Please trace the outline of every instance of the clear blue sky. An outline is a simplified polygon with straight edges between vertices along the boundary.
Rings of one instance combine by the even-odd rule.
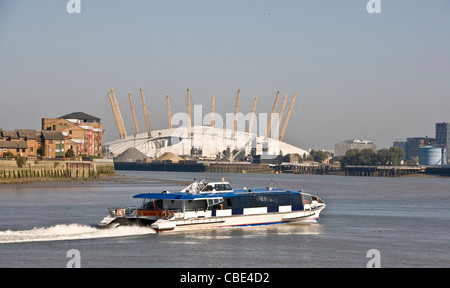
[[[117,93],[129,135],[134,130],[127,95],[132,92],[142,131],[145,125],[138,100],[139,87],[143,86],[149,107],[151,126],[155,129],[167,127],[165,95],[170,94],[173,112],[185,112],[186,88],[190,87],[194,104],[202,104],[209,110],[212,95],[216,96],[216,110],[221,113],[233,112],[237,89],[241,89],[241,112],[250,112],[254,96],[259,95],[258,112],[270,112],[277,90],[283,95],[297,93],[298,97],[284,141],[305,148],[334,149],[334,144],[347,139],[367,139],[375,141],[378,148],[389,147],[394,140],[418,136],[434,137],[435,122],[450,122],[450,1],[381,0],[382,14],[367,14],[365,0],[336,1],[332,0],[230,0],[224,1],[202,0],[131,0],[81,0],[81,14],[67,14],[65,0],[0,0],[0,128],[7,129],[25,128],[40,129],[41,118],[62,116],[71,112],[83,111],[101,118],[105,125],[105,139],[116,139],[117,133],[106,91],[112,86]]]

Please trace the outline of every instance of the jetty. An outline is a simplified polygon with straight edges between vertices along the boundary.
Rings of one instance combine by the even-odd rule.
[[[397,177],[415,174],[419,173],[426,172],[426,168],[422,167],[412,166],[357,166],[349,165],[344,168],[345,176],[356,176],[379,177]]]

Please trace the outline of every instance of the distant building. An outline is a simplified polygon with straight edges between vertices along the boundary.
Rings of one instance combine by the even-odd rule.
[[[19,156],[31,158],[37,157],[37,150],[39,146],[40,139],[39,134],[36,130],[31,130],[19,129],[12,131],[6,131],[0,130],[0,157],[3,157],[4,154],[8,152],[15,156]]]
[[[411,138],[407,138],[404,151],[405,151],[405,161],[412,160],[415,158],[419,159],[420,155],[420,148],[426,146],[434,146],[435,144],[435,140],[434,138],[424,137],[409,137]]]
[[[406,150],[406,141],[396,140],[398,141],[394,141],[393,143],[393,147],[397,147],[402,148],[405,152]]]
[[[351,149],[361,149],[359,150],[365,149],[369,149],[376,150],[376,146],[373,141],[365,140],[349,140],[336,144],[335,145],[335,156],[337,157],[341,156],[345,156],[347,151]]]
[[[43,132],[46,131],[61,132],[65,139],[60,145],[64,145],[64,153],[71,148],[77,156],[81,154],[89,156],[97,156],[102,154],[103,126],[99,118],[92,116],[82,112],[76,112],[56,118],[42,118],[42,128]]]
[[[444,165],[448,164],[450,159],[449,155],[450,153],[448,153],[450,146],[450,123],[436,123],[436,145],[443,148],[447,151],[445,157],[445,161]]]
[[[42,131],[42,135],[41,136],[44,149],[45,153],[45,156],[50,159],[61,158],[65,157],[65,152],[66,152],[64,148],[65,138],[62,132],[50,131]]]
[[[283,155],[282,158],[282,162],[289,163],[300,163],[302,159],[302,155],[301,157],[300,155],[295,153],[290,153],[292,154]]]

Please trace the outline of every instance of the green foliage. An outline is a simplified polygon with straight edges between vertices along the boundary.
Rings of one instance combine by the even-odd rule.
[[[74,159],[75,157],[75,151],[74,153],[73,149],[68,149],[65,154],[65,158],[69,158]]]
[[[20,168],[24,166],[26,164],[27,160],[25,157],[20,156],[16,156],[12,153],[8,151],[3,154],[3,158],[10,159],[15,159],[18,166]]]
[[[400,165],[401,160],[406,156],[402,148],[396,147],[392,147],[388,149],[387,148],[376,151],[369,149],[361,149],[363,150],[356,149],[352,149],[348,150],[345,156],[341,160],[341,166],[344,167],[350,165],[362,165],[367,166],[374,165],[391,166],[395,166]]]
[[[8,152],[3,153],[3,158],[14,158],[14,154],[8,151]]]
[[[323,151],[317,151],[313,149],[310,153],[310,157],[309,160],[312,160],[316,162],[321,163],[324,161],[328,158],[328,154]]]
[[[37,150],[37,154],[41,157],[44,157],[45,155],[45,150],[44,146],[40,146]]]
[[[16,162],[19,168],[21,168],[25,165],[26,165],[27,160],[26,158],[21,156],[17,156],[16,158]]]

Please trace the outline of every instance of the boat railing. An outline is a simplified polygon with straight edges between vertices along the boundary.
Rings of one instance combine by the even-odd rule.
[[[132,206],[130,207],[111,208],[108,209],[108,212],[109,216],[114,217],[131,217],[135,216],[138,210],[138,207]]]

